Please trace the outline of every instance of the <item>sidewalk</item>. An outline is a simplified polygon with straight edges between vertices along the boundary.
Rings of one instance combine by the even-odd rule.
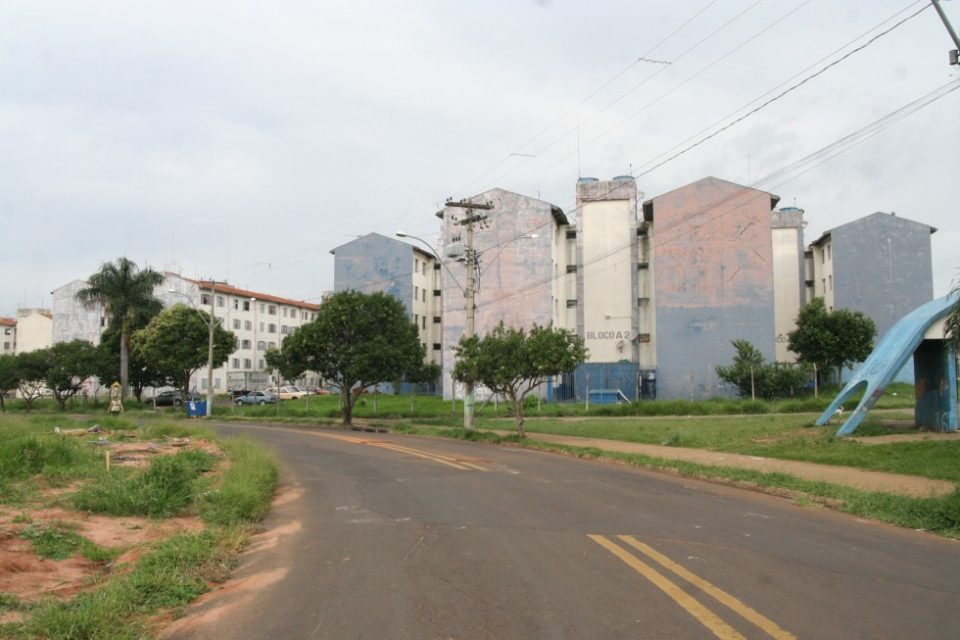
[[[689,462],[707,466],[730,467],[766,472],[788,474],[802,479],[846,486],[867,491],[873,491],[919,498],[940,496],[952,493],[956,487],[954,482],[847,467],[728,453],[697,449],[635,443],[610,440],[536,433],[528,431],[527,436],[531,440],[574,447],[596,448],[605,451],[644,455],[657,458]]]

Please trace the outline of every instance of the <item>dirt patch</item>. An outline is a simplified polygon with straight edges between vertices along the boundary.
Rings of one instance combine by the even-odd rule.
[[[99,576],[133,563],[146,552],[151,543],[179,533],[193,533],[203,530],[204,523],[197,517],[179,517],[157,520],[141,517],[114,517],[75,511],[59,506],[45,506],[79,489],[79,482],[59,487],[46,488],[38,493],[38,498],[32,506],[0,506],[0,593],[16,597],[19,601],[29,603],[48,597],[67,598],[92,585]],[[123,551],[111,564],[94,562],[78,555],[62,560],[41,559],[34,551],[32,543],[20,536],[27,526],[40,527],[47,526],[70,530],[102,548]],[[193,441],[123,442],[109,447],[113,464],[137,467],[147,465],[151,459],[159,455],[172,455],[185,448],[198,448],[220,457],[221,451],[213,443],[202,439]],[[4,621],[16,621],[21,613],[15,611],[4,614]]]

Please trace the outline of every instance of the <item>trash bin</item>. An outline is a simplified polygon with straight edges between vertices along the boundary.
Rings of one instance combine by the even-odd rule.
[[[206,408],[207,404],[206,401],[198,400],[191,400],[186,403],[186,411],[188,417],[202,417],[206,415]]]

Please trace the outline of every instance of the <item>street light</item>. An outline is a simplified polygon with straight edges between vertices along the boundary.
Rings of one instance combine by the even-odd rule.
[[[207,397],[205,414],[208,418],[212,416],[212,410],[214,394],[213,389],[213,355],[214,333],[214,309],[215,287],[216,282],[211,280],[210,317],[205,321],[208,325],[208,331],[207,388]],[[196,310],[201,311],[192,298],[186,294],[169,288],[168,293],[175,295],[179,295],[187,299]]]
[[[472,233],[468,233],[468,244],[466,254],[467,287],[462,286],[431,244],[421,238],[398,230],[395,234],[399,237],[407,237],[417,240],[427,246],[438,261],[447,270],[454,282],[464,295],[466,318],[464,336],[468,339],[473,338],[475,331],[475,293],[472,257]],[[474,385],[468,382],[465,389],[464,406],[464,428],[469,431],[474,428]],[[451,373],[451,384],[453,384],[453,378]]]

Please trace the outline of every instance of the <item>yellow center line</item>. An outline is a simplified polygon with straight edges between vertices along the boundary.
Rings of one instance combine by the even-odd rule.
[[[658,563],[678,576],[686,580],[761,629],[777,640],[796,640],[796,636],[784,630],[767,618],[735,597],[696,575],[646,544],[628,535],[619,535],[619,539]]]
[[[591,534],[588,537],[614,555],[646,578],[683,608],[721,640],[747,640],[740,633],[662,574],[604,536]]]
[[[450,456],[430,451],[429,454],[439,459],[464,466],[481,471],[487,471],[487,468]],[[399,451],[412,453],[416,452],[425,453],[425,451],[404,446],[392,443],[382,442],[369,442],[369,444]]]
[[[282,430],[348,442],[354,444],[375,446],[388,449],[426,459],[461,470],[467,470],[472,469],[486,471],[486,469],[470,463],[462,462],[450,457],[435,453],[392,444],[392,443],[372,441],[366,438],[324,433],[313,433],[299,430],[287,429]]]

